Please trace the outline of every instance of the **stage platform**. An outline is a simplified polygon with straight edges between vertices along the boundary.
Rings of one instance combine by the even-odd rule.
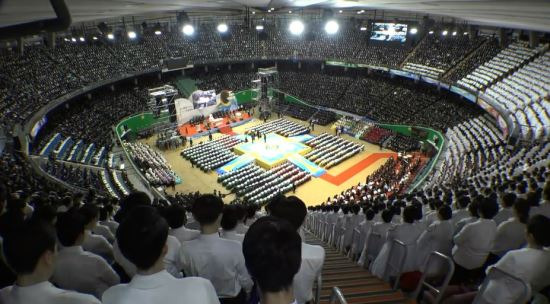
[[[190,138],[195,138],[203,136],[207,136],[209,132],[214,133],[227,128],[227,127],[231,127],[230,128],[239,126],[250,121],[251,117],[245,112],[239,112],[243,115],[235,121],[231,121],[227,116],[219,120],[219,122],[211,123],[211,129],[206,131],[206,124],[202,123],[198,125],[192,125],[188,123],[182,125],[178,127],[178,131],[180,135]]]

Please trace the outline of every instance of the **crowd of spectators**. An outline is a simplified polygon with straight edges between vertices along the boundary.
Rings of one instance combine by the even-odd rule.
[[[54,161],[48,161],[41,164],[43,170],[50,175],[68,183],[73,186],[87,189],[91,188],[105,191],[98,172],[92,169],[71,164]]]
[[[448,74],[444,77],[444,81],[451,83],[453,83],[461,79],[472,72],[478,67],[486,62],[487,62],[497,55],[502,49],[499,42],[496,38],[488,38],[486,42],[479,47],[473,54],[473,55],[456,67],[452,72]]]

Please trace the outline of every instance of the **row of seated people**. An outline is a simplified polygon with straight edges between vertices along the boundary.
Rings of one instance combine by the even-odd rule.
[[[317,111],[317,109],[306,105],[295,103],[284,103],[285,107],[283,112],[284,114],[303,121],[309,121],[312,117]]]
[[[193,166],[196,166],[205,172],[213,170],[234,159],[237,157],[231,150],[231,148],[241,143],[241,140],[232,136],[223,136],[223,137],[185,149],[181,152],[181,156],[189,160]]]
[[[537,173],[542,181],[529,187],[529,193],[521,193],[516,187],[518,180],[501,183],[494,190],[483,186],[479,188],[473,184],[465,183],[466,188],[443,189],[437,188],[391,200],[376,199],[363,205],[351,204],[340,201],[336,204],[315,207],[310,210],[308,222],[309,227],[330,240],[334,239],[345,249],[360,253],[358,263],[368,265],[372,273],[384,279],[415,271],[425,271],[432,277],[445,274],[448,269],[442,264],[431,264],[428,269],[426,263],[431,251],[437,251],[451,258],[455,265],[451,280],[452,286],[444,297],[448,297],[456,293],[455,287],[462,283],[463,289],[458,293],[467,293],[470,301],[484,276],[484,271],[491,265],[519,278],[529,285],[531,294],[525,298],[549,296],[544,289],[550,285],[550,276],[546,270],[550,265],[550,252],[542,247],[550,246],[550,238],[542,231],[550,226],[550,182],[544,183],[546,173],[542,171]],[[488,288],[483,296],[488,303],[515,303],[522,291],[502,281],[493,281],[495,285]],[[395,240],[401,242],[406,249],[402,269],[388,269]],[[410,288],[402,281],[401,288]],[[359,214],[359,207],[363,207],[363,214]]]
[[[485,41],[485,37],[471,37],[468,35],[451,35],[443,36],[432,33],[425,36],[425,37],[416,48],[412,55],[408,58],[405,64],[410,63],[416,64],[417,69],[424,67],[430,76],[439,76],[444,71],[454,66],[459,62],[468,54],[479,47]]]
[[[472,55],[468,57],[464,60],[457,66],[444,76],[443,81],[447,83],[452,84],[465,77],[486,62],[487,62],[497,55],[502,49],[497,38],[491,37],[486,39],[487,41],[474,51]]]
[[[120,192],[119,187],[121,185],[117,185],[115,181],[106,169],[102,169],[98,171],[99,175],[99,178],[102,184],[102,187],[108,195],[110,197],[117,199],[124,195],[129,195],[129,191],[128,194],[124,194],[124,192]]]
[[[336,121],[337,119],[337,115],[335,112],[322,109],[318,109],[318,111],[313,115],[311,119],[314,124],[323,125],[321,126],[326,126]]]
[[[363,131],[365,132],[361,135],[361,139],[373,144],[380,145],[387,139],[392,136],[394,132],[388,129],[382,128],[374,125]]]
[[[12,193],[10,187],[0,187],[0,234],[3,240],[0,263],[3,273],[0,294],[1,303],[83,303],[87,304],[128,303],[203,303],[208,304],[231,303],[246,303],[252,295],[254,282],[260,293],[255,295],[262,298],[268,293],[279,292],[290,301],[306,303],[313,299],[313,284],[322,267],[325,255],[322,247],[303,243],[299,233],[307,213],[306,204],[294,197],[279,196],[269,204],[267,218],[253,206],[225,205],[220,198],[211,194],[195,196],[189,209],[193,215],[193,223],[199,230],[188,229],[186,209],[178,204],[168,205],[164,202],[152,202],[145,193],[136,192],[121,200],[108,200],[89,195],[76,194],[71,197],[61,193],[51,192],[49,197],[35,197],[29,199],[21,194]],[[274,266],[267,277],[265,261]],[[284,255],[274,254],[277,248],[285,248]],[[278,272],[278,284],[273,280],[272,271]],[[144,289],[139,284],[153,287]],[[269,253],[262,253],[270,246]]]
[[[539,52],[539,49],[529,49],[525,43],[517,42],[511,44],[490,60],[477,67],[474,71],[458,81],[457,84],[474,91],[482,90],[489,86],[503,76],[512,71],[520,66]]]
[[[364,146],[327,133],[324,133],[316,137],[305,142],[305,144],[313,147],[313,150],[304,156],[315,163],[326,168],[329,168],[338,164],[364,150]]]
[[[87,189],[92,188],[100,190],[105,190],[99,176],[98,172],[86,167],[82,167],[75,165],[54,161],[49,161],[41,163],[41,168],[48,174],[54,177],[71,185]]]
[[[145,176],[149,183],[155,186],[170,186],[175,185],[177,177],[176,173],[172,169],[170,165],[166,160],[162,154],[156,151],[147,145],[139,142],[131,143],[133,142],[123,142],[124,147],[126,148],[132,160],[142,172]]]
[[[441,75],[445,72],[445,71],[446,70],[433,67],[423,65],[414,63],[407,62],[403,67],[403,70],[406,71],[416,74],[428,77],[434,79],[439,79]]]
[[[396,133],[391,136],[384,141],[381,145],[381,147],[389,149],[395,151],[404,152],[408,152],[419,151],[421,148],[421,143],[416,139],[410,136],[406,136],[401,134]]]
[[[301,135],[309,133],[309,129],[300,124],[281,118],[251,128],[246,130],[247,134],[248,133],[260,132],[261,134],[276,133],[286,137]]]

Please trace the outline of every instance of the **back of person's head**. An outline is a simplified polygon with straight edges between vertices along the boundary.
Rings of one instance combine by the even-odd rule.
[[[351,212],[356,215],[360,212],[361,209],[359,205],[357,204],[353,204],[351,207]]]
[[[56,222],[57,214],[56,210],[50,205],[42,205],[34,210],[34,211],[31,218],[33,220],[38,220],[47,222],[53,225]]]
[[[84,233],[86,225],[86,221],[84,217],[81,213],[74,210],[69,211],[59,215],[56,225],[57,236],[60,243],[65,247],[74,246],[78,238]]]
[[[459,209],[465,209],[468,205],[470,202],[470,198],[467,196],[462,196],[458,198],[457,205]]]
[[[515,193],[511,192],[507,192],[509,193],[504,194],[502,198],[502,203],[503,207],[508,208],[512,207],[513,206],[515,202],[517,197]]]
[[[406,206],[403,212],[403,222],[408,223],[412,223],[415,221],[416,215],[416,208],[413,206]]]
[[[214,223],[219,217],[222,214],[224,205],[222,199],[212,194],[205,194],[198,197],[193,204],[192,209],[192,213],[197,222],[202,225],[206,225]]]
[[[338,205],[333,205],[332,209],[333,207],[333,212],[336,213],[340,210],[340,206]]]
[[[529,202],[527,200],[519,198],[519,200],[518,198],[513,206],[513,208],[515,213],[520,222],[527,224],[527,222],[529,218],[529,213],[531,206]]]
[[[3,250],[6,261],[12,270],[18,275],[23,275],[30,274],[34,272],[40,259],[47,253],[51,254],[49,261],[52,272],[53,270],[53,265],[56,241],[55,232],[52,226],[42,221],[26,221],[14,229],[12,233],[5,237],[3,241]]]
[[[163,215],[171,229],[176,229],[181,227],[186,224],[186,212],[184,207],[180,205],[176,204],[174,204],[169,206],[164,210]]]
[[[547,232],[550,231],[550,218],[543,215],[538,214],[530,218],[527,224],[527,231],[528,235],[531,235],[536,244],[540,246],[546,247],[550,247],[550,233]]]
[[[478,210],[480,216],[485,219],[492,219],[498,212],[498,205],[497,203],[494,199],[486,198],[480,202]]]
[[[365,213],[364,211],[366,219],[367,220],[369,221],[373,220],[374,216],[375,216],[375,212],[370,208],[366,208]]]
[[[119,226],[116,233],[117,242],[122,254],[139,269],[146,270],[151,268],[161,257],[165,248],[168,235],[168,225],[165,219],[159,214],[155,208],[148,206],[141,206],[133,209]]]
[[[228,231],[235,229],[239,221],[240,213],[238,209],[239,209],[237,205],[225,205],[223,211],[223,213],[220,226],[225,230]]]
[[[234,207],[235,205],[236,216],[238,217],[238,221],[244,221],[246,218],[247,213],[245,207],[241,204],[235,204]]]
[[[393,216],[393,212],[391,210],[385,209],[387,210],[382,211],[382,215],[381,216],[384,222],[386,223],[390,223],[392,220]]]
[[[438,209],[438,214],[441,220],[450,220],[452,217],[452,210],[450,206],[448,205],[444,205]]]
[[[99,220],[99,207],[93,204],[84,204],[80,209],[79,207],[78,211],[83,217],[87,226]]]
[[[123,198],[120,202],[120,209],[115,216],[115,221],[122,222],[129,212],[134,208],[141,206],[151,206],[151,200],[147,194],[143,192],[132,192],[127,196]]]
[[[280,218],[287,220],[296,230],[300,228],[307,214],[307,209],[304,202],[296,196],[289,196],[285,200],[273,205],[271,211],[271,215]]]
[[[271,216],[267,216],[259,219],[251,225],[243,241],[243,252],[246,266],[251,276],[257,284],[262,292],[278,292],[289,289],[292,285],[293,279],[300,268],[301,262],[301,239],[296,230],[289,222],[283,219]]]

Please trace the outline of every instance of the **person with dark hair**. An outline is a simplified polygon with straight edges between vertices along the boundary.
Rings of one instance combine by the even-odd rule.
[[[550,218],[550,181],[547,181],[544,186],[543,190],[542,191],[542,200],[541,204],[538,205],[540,206],[533,207],[531,210],[530,216],[533,216],[538,214],[543,215],[549,218]]]
[[[143,192],[132,192],[127,196],[123,198],[120,202],[120,208],[114,216],[114,220],[119,223],[123,221],[125,217],[133,208],[141,206],[151,206],[151,200],[147,194]]]
[[[245,224],[246,219],[247,215],[246,210],[243,205],[238,204],[234,206],[236,206],[236,210],[238,219],[236,228],[235,229],[236,233],[244,235],[247,232],[248,228]]]
[[[55,225],[57,218],[57,213],[55,208],[50,205],[43,205],[36,208],[32,215],[31,220],[37,220],[46,222],[52,225]]]
[[[236,205],[225,205],[224,208],[222,217],[221,222],[221,229],[220,236],[225,239],[234,240],[242,243],[244,238],[244,234],[240,234],[236,232],[235,228],[236,228],[239,221],[240,215],[239,207]]]
[[[113,211],[113,205],[109,204],[105,204],[101,209],[100,207],[100,213],[99,222],[100,224],[109,228],[111,233],[114,235],[116,234],[116,231],[119,225],[120,224],[112,219]]]
[[[253,283],[246,269],[242,252],[242,245],[236,241],[220,238],[218,232],[222,216],[224,202],[218,197],[211,194],[205,194],[197,198],[192,207],[192,213],[195,219],[199,222],[201,230],[201,235],[196,239],[182,243],[180,254],[180,259],[184,272],[188,276],[199,276],[210,280],[214,286],[216,292],[222,303],[243,303],[246,299],[246,294],[252,290]]]
[[[103,304],[140,304],[163,303],[188,303],[215,304],[219,303],[212,285],[208,280],[193,277],[180,279],[174,277],[166,271],[164,260],[169,248],[167,243],[169,226],[166,221],[152,206],[140,206],[133,209],[119,226],[116,237],[122,253],[137,269],[137,273],[128,284],[122,284],[114,286],[105,291],[102,298]]]
[[[119,283],[120,278],[107,262],[101,257],[93,253],[89,252],[83,250],[82,245],[86,236],[85,231],[85,219],[79,212],[73,211],[69,211],[60,215],[56,224],[57,236],[59,241],[63,247],[59,250],[52,279],[53,283],[62,288],[93,295],[100,299],[104,291],[110,287]]]
[[[357,249],[352,253],[356,254],[360,254],[358,261],[358,264],[362,266],[365,264],[367,255],[368,245],[368,241],[375,223],[374,218],[376,214],[375,214],[374,210],[370,208],[364,207],[363,212],[365,215],[365,220],[360,223],[358,227],[360,232],[361,232],[361,236],[358,240],[356,245],[354,245]]]
[[[265,304],[279,304],[300,303],[299,301],[294,302],[296,295],[296,290],[293,291],[293,281],[300,268],[303,244],[297,231],[295,226],[284,220],[276,217],[267,216],[257,220],[250,228],[243,242],[243,252],[247,268],[251,275],[257,285],[260,295],[260,303]]]
[[[454,235],[458,234],[462,229],[467,224],[475,222],[479,220],[479,215],[478,211],[480,202],[482,201],[483,197],[479,196],[470,203],[467,208],[469,213],[469,217],[464,218],[457,223],[454,227]]]
[[[306,303],[313,300],[313,284],[323,267],[325,256],[325,250],[320,246],[306,244],[302,239],[301,252],[301,262],[300,269],[294,278],[293,287],[294,291],[294,295],[298,304]],[[305,219],[307,212],[305,204],[302,200],[295,196],[291,196],[281,200],[271,206],[270,215],[288,221],[297,233],[299,231]]]
[[[516,201],[517,198],[515,193],[511,192],[510,192],[503,195],[500,201],[502,207],[497,214],[493,219],[497,225],[497,226],[501,223],[513,217],[513,212],[512,207]]]
[[[48,224],[41,221],[28,221],[15,228],[3,241],[3,252],[9,266],[17,275],[16,281],[13,285],[0,290],[0,303],[7,304],[57,304],[61,303],[82,304],[102,304],[93,296],[57,288],[48,281],[54,271],[56,256],[56,243],[55,230]]]
[[[98,255],[104,258],[107,262],[111,263],[114,259],[113,252],[113,248],[109,242],[104,236],[97,234],[92,233],[92,230],[96,227],[99,220],[99,209],[97,206],[90,204],[86,204],[77,210],[83,216],[85,223],[85,232],[86,236],[82,245],[85,251],[89,251]]]
[[[498,205],[495,200],[485,198],[479,205],[479,211],[480,219],[475,222],[467,224],[458,234],[454,236],[454,246],[452,252],[453,259],[455,263],[455,273],[453,277],[453,283],[461,283],[471,279],[475,279],[481,275],[480,272],[492,248],[493,242],[497,231],[497,227],[495,223],[492,219],[498,212]]]
[[[354,228],[358,226],[362,217],[358,214],[361,209],[358,204],[354,204],[350,206],[350,214],[349,218],[346,222],[345,232],[344,239],[344,246],[346,250],[350,250],[351,249],[353,233]]]
[[[461,220],[469,216],[468,210],[466,209],[467,207],[470,203],[470,199],[467,195],[463,195],[459,197],[458,198],[455,205],[455,211],[454,209],[453,214],[452,221],[453,227],[456,227],[456,224]]]
[[[491,266],[512,274],[521,279],[530,285],[531,293],[534,294],[546,287],[550,285],[550,251],[544,249],[544,247],[550,247],[550,219],[542,215],[536,215],[528,220],[527,225],[526,233],[527,246],[521,249],[508,251],[494,266]],[[518,302],[517,296],[523,291],[518,290],[517,284],[507,284],[505,280],[501,279],[496,279],[490,281],[483,295],[484,300],[490,303],[494,303],[505,304]],[[490,271],[489,267],[486,272]]]
[[[451,222],[452,214],[452,208],[448,205],[444,205],[437,210],[438,220],[432,223],[420,236],[417,241],[418,258],[417,261],[418,269],[422,269],[426,262],[431,252],[437,251],[450,257],[453,245],[453,232],[454,230]],[[428,272],[436,272],[441,265],[434,265]]]
[[[521,248],[526,242],[525,230],[529,217],[530,204],[527,200],[519,198],[514,202],[513,207],[514,216],[498,225],[496,234],[491,252],[495,257],[500,257],[510,250]],[[493,259],[495,262],[499,258]]]
[[[168,207],[165,211],[164,217],[165,217],[170,227],[169,234],[177,238],[180,243],[191,240],[195,239],[200,236],[200,231],[186,228],[185,225],[187,221],[187,217],[185,209],[183,206],[174,204]]]
[[[381,278],[383,277],[386,270],[390,249],[393,244],[393,240],[398,240],[404,243],[407,247],[408,254],[407,255],[404,264],[403,272],[408,272],[418,270],[416,251],[416,242],[422,232],[421,226],[414,224],[417,214],[416,207],[411,205],[404,208],[403,213],[403,222],[399,225],[394,226],[388,229],[387,235],[386,239],[382,238],[385,242],[370,268],[373,274]]]

